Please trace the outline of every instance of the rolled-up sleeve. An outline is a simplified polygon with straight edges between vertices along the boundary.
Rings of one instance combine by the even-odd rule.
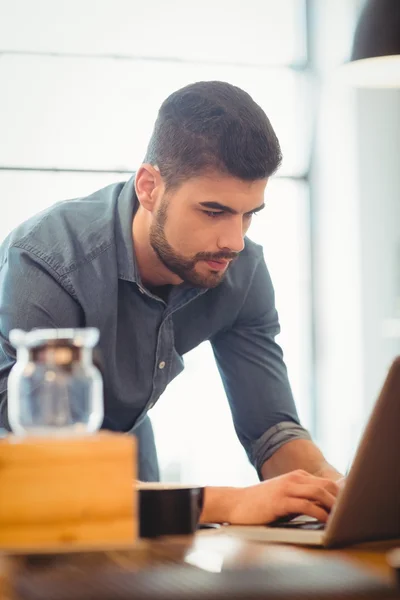
[[[280,330],[278,316],[275,306],[274,290],[264,259],[260,257],[244,302],[236,321],[231,327],[220,332],[210,340],[230,406],[236,433],[261,480],[261,467],[283,444],[295,439],[310,439],[310,434],[301,426],[295,405],[281,348],[274,339]]]

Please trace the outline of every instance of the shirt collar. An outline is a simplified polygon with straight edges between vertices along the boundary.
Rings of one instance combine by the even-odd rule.
[[[124,280],[140,284],[141,280],[135,256],[132,235],[132,226],[133,218],[139,204],[135,190],[135,174],[124,184],[117,201],[116,228],[115,234],[116,236],[117,261],[118,269],[118,277]]]

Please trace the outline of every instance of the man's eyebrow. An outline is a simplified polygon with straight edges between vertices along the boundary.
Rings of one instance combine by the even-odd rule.
[[[230,213],[231,214],[238,214],[238,212],[230,207],[226,205],[221,204],[221,203],[209,201],[210,202],[200,202],[200,206],[213,210],[217,210]],[[263,203],[263,204],[259,206],[245,214],[250,214],[261,211],[265,207],[265,203]]]
[[[256,213],[264,209],[265,207],[265,203],[262,204],[254,209],[248,213],[245,214],[247,214]]]

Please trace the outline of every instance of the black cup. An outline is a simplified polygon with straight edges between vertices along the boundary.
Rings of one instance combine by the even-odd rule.
[[[396,547],[398,548],[391,549],[388,553],[386,557],[387,561],[394,571],[395,576],[397,584],[397,585],[400,589],[400,547]]]
[[[142,483],[138,485],[139,503],[139,509],[140,537],[151,538],[167,535],[181,535],[192,534],[196,531],[203,506],[204,496],[204,487],[198,486],[184,486],[180,484],[170,484]]]

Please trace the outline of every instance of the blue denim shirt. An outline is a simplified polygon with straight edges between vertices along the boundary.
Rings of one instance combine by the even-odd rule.
[[[145,288],[136,265],[132,241],[132,219],[138,204],[133,177],[128,182],[111,185],[87,197],[61,202],[31,218],[11,233],[0,248],[0,425],[7,427],[7,376],[15,360],[15,352],[9,341],[9,331],[14,328],[29,330],[35,327],[97,327],[100,331],[99,348],[104,368],[105,417],[103,427],[111,430],[131,431],[141,423],[167,386],[184,368],[183,355],[205,340],[210,340],[230,405],[237,434],[249,457],[259,473],[262,465],[283,443],[296,438],[309,438],[308,432],[300,426],[280,348],[274,340],[279,328],[272,283],[264,261],[261,247],[246,238],[245,248],[229,269],[222,283],[214,289],[200,291],[185,284],[174,286],[166,302]]]

